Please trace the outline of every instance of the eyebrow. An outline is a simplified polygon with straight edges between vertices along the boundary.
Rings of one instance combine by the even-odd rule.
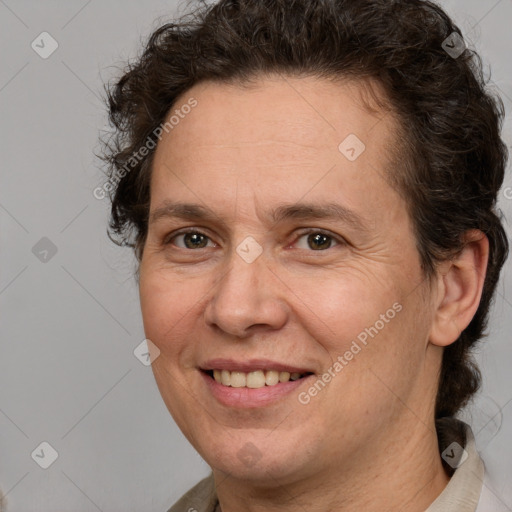
[[[351,226],[356,229],[362,231],[369,231],[368,225],[362,217],[348,208],[336,203],[325,203],[321,204],[300,202],[302,203],[282,204],[277,206],[268,213],[268,217],[272,223],[278,223],[283,221],[292,219],[305,221],[314,219],[340,221]],[[154,223],[163,218],[178,218],[191,221],[202,221],[217,222],[227,228],[227,224],[209,208],[195,203],[188,203],[174,202],[167,200],[150,214],[149,223]]]
[[[163,218],[179,218],[184,220],[197,221],[215,221],[220,223],[226,227],[226,223],[210,209],[201,205],[192,203],[177,203],[166,200],[163,204],[154,210],[149,217],[149,224],[154,223]]]
[[[292,219],[305,220],[317,219],[322,220],[329,220],[340,221],[362,231],[368,231],[368,226],[361,216],[352,210],[339,204],[330,202],[332,203],[315,204],[313,203],[298,203],[281,205],[277,207],[270,212],[270,217],[274,223],[278,223],[284,220]]]

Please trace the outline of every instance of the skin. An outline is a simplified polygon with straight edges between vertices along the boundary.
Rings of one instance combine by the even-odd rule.
[[[488,255],[488,239],[477,230],[466,233],[467,246],[456,259],[442,264],[432,281],[424,277],[406,204],[384,178],[398,126],[392,115],[366,109],[360,98],[365,89],[359,82],[334,83],[312,77],[261,76],[251,88],[209,82],[194,86],[177,102],[178,106],[194,96],[199,104],[157,145],[151,184],[151,214],[168,201],[194,203],[209,207],[215,213],[211,220],[164,217],[150,221],[140,269],[140,297],[146,336],[161,350],[153,365],[154,376],[167,407],[186,437],[213,469],[222,511],[351,511],[424,511],[443,490],[449,479],[442,468],[434,425],[434,404],[443,347],[455,341],[478,308]],[[244,409],[219,404],[206,386],[198,368],[208,359],[220,357],[237,359],[266,358],[313,369],[319,378],[365,329],[373,325],[397,302],[402,310],[305,406],[298,401],[298,394],[312,386],[310,381],[285,397],[264,407]],[[364,231],[340,219],[289,219],[274,223],[267,212],[281,204],[301,201],[321,205],[331,201],[352,210],[364,220]],[[367,146],[355,161],[349,161],[337,147],[352,132]],[[235,250],[248,235],[260,243],[263,253],[249,265]],[[190,237],[172,235],[182,228],[193,228],[206,235],[203,248],[187,248]],[[320,249],[303,234],[304,227],[328,232],[327,243]],[[239,455],[249,448],[256,454],[250,464]]]

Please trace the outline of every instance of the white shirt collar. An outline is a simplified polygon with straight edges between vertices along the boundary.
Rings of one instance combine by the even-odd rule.
[[[455,439],[443,451],[441,455],[446,462],[456,468],[448,484],[443,491],[438,497],[428,508],[425,512],[476,512],[481,492],[484,475],[484,465],[477,451],[474,437],[470,427],[463,423],[465,427],[466,437],[466,443],[463,448]],[[449,421],[456,422],[460,420],[453,419]]]

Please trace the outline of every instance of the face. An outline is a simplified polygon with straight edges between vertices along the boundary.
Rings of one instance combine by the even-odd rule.
[[[389,150],[398,132],[396,121],[389,115],[368,111],[361,100],[361,83],[332,83],[319,78],[264,78],[250,88],[224,84],[204,83],[189,90],[177,103],[177,108],[193,97],[198,104],[161,139],[156,150],[151,185],[150,221],[140,269],[140,294],[145,333],[161,352],[152,364],[155,378],[167,407],[187,438],[214,469],[258,482],[297,480],[341,468],[349,470],[384,446],[431,415],[439,357],[429,347],[428,339],[433,313],[405,203],[385,180],[386,167],[391,164]]]

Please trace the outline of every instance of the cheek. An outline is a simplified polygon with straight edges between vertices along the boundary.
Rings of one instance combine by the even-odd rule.
[[[168,273],[155,271],[147,272],[141,270],[139,290],[141,307],[145,334],[160,350],[163,356],[173,354],[179,351],[187,338],[186,333],[190,330],[187,325],[201,295],[198,286],[193,286],[189,283],[184,283]]]
[[[398,307],[392,306],[400,301],[401,294],[393,279],[389,276],[377,278],[360,269],[349,268],[332,272],[304,275],[299,278],[288,275],[286,282],[287,287],[293,292],[290,297],[298,310],[299,321],[333,356],[333,350],[338,356],[348,349],[352,340],[356,340],[360,333],[364,333],[377,322],[378,331],[384,330],[396,315]]]
[[[409,294],[407,284],[395,276],[389,275],[373,280],[373,286],[368,286],[369,281],[362,272],[349,272],[324,280],[300,279],[294,287],[290,280],[289,284],[301,301],[295,301],[300,309],[298,314],[301,325],[324,351],[324,371],[336,376],[327,387],[331,390],[322,394],[325,399],[339,405],[339,411],[359,411],[362,417],[367,409],[369,417],[375,417],[382,405],[393,399],[380,379],[389,384],[392,389],[403,387],[421,362],[421,348],[417,338],[424,326],[418,326],[418,317],[420,309],[415,294]]]

